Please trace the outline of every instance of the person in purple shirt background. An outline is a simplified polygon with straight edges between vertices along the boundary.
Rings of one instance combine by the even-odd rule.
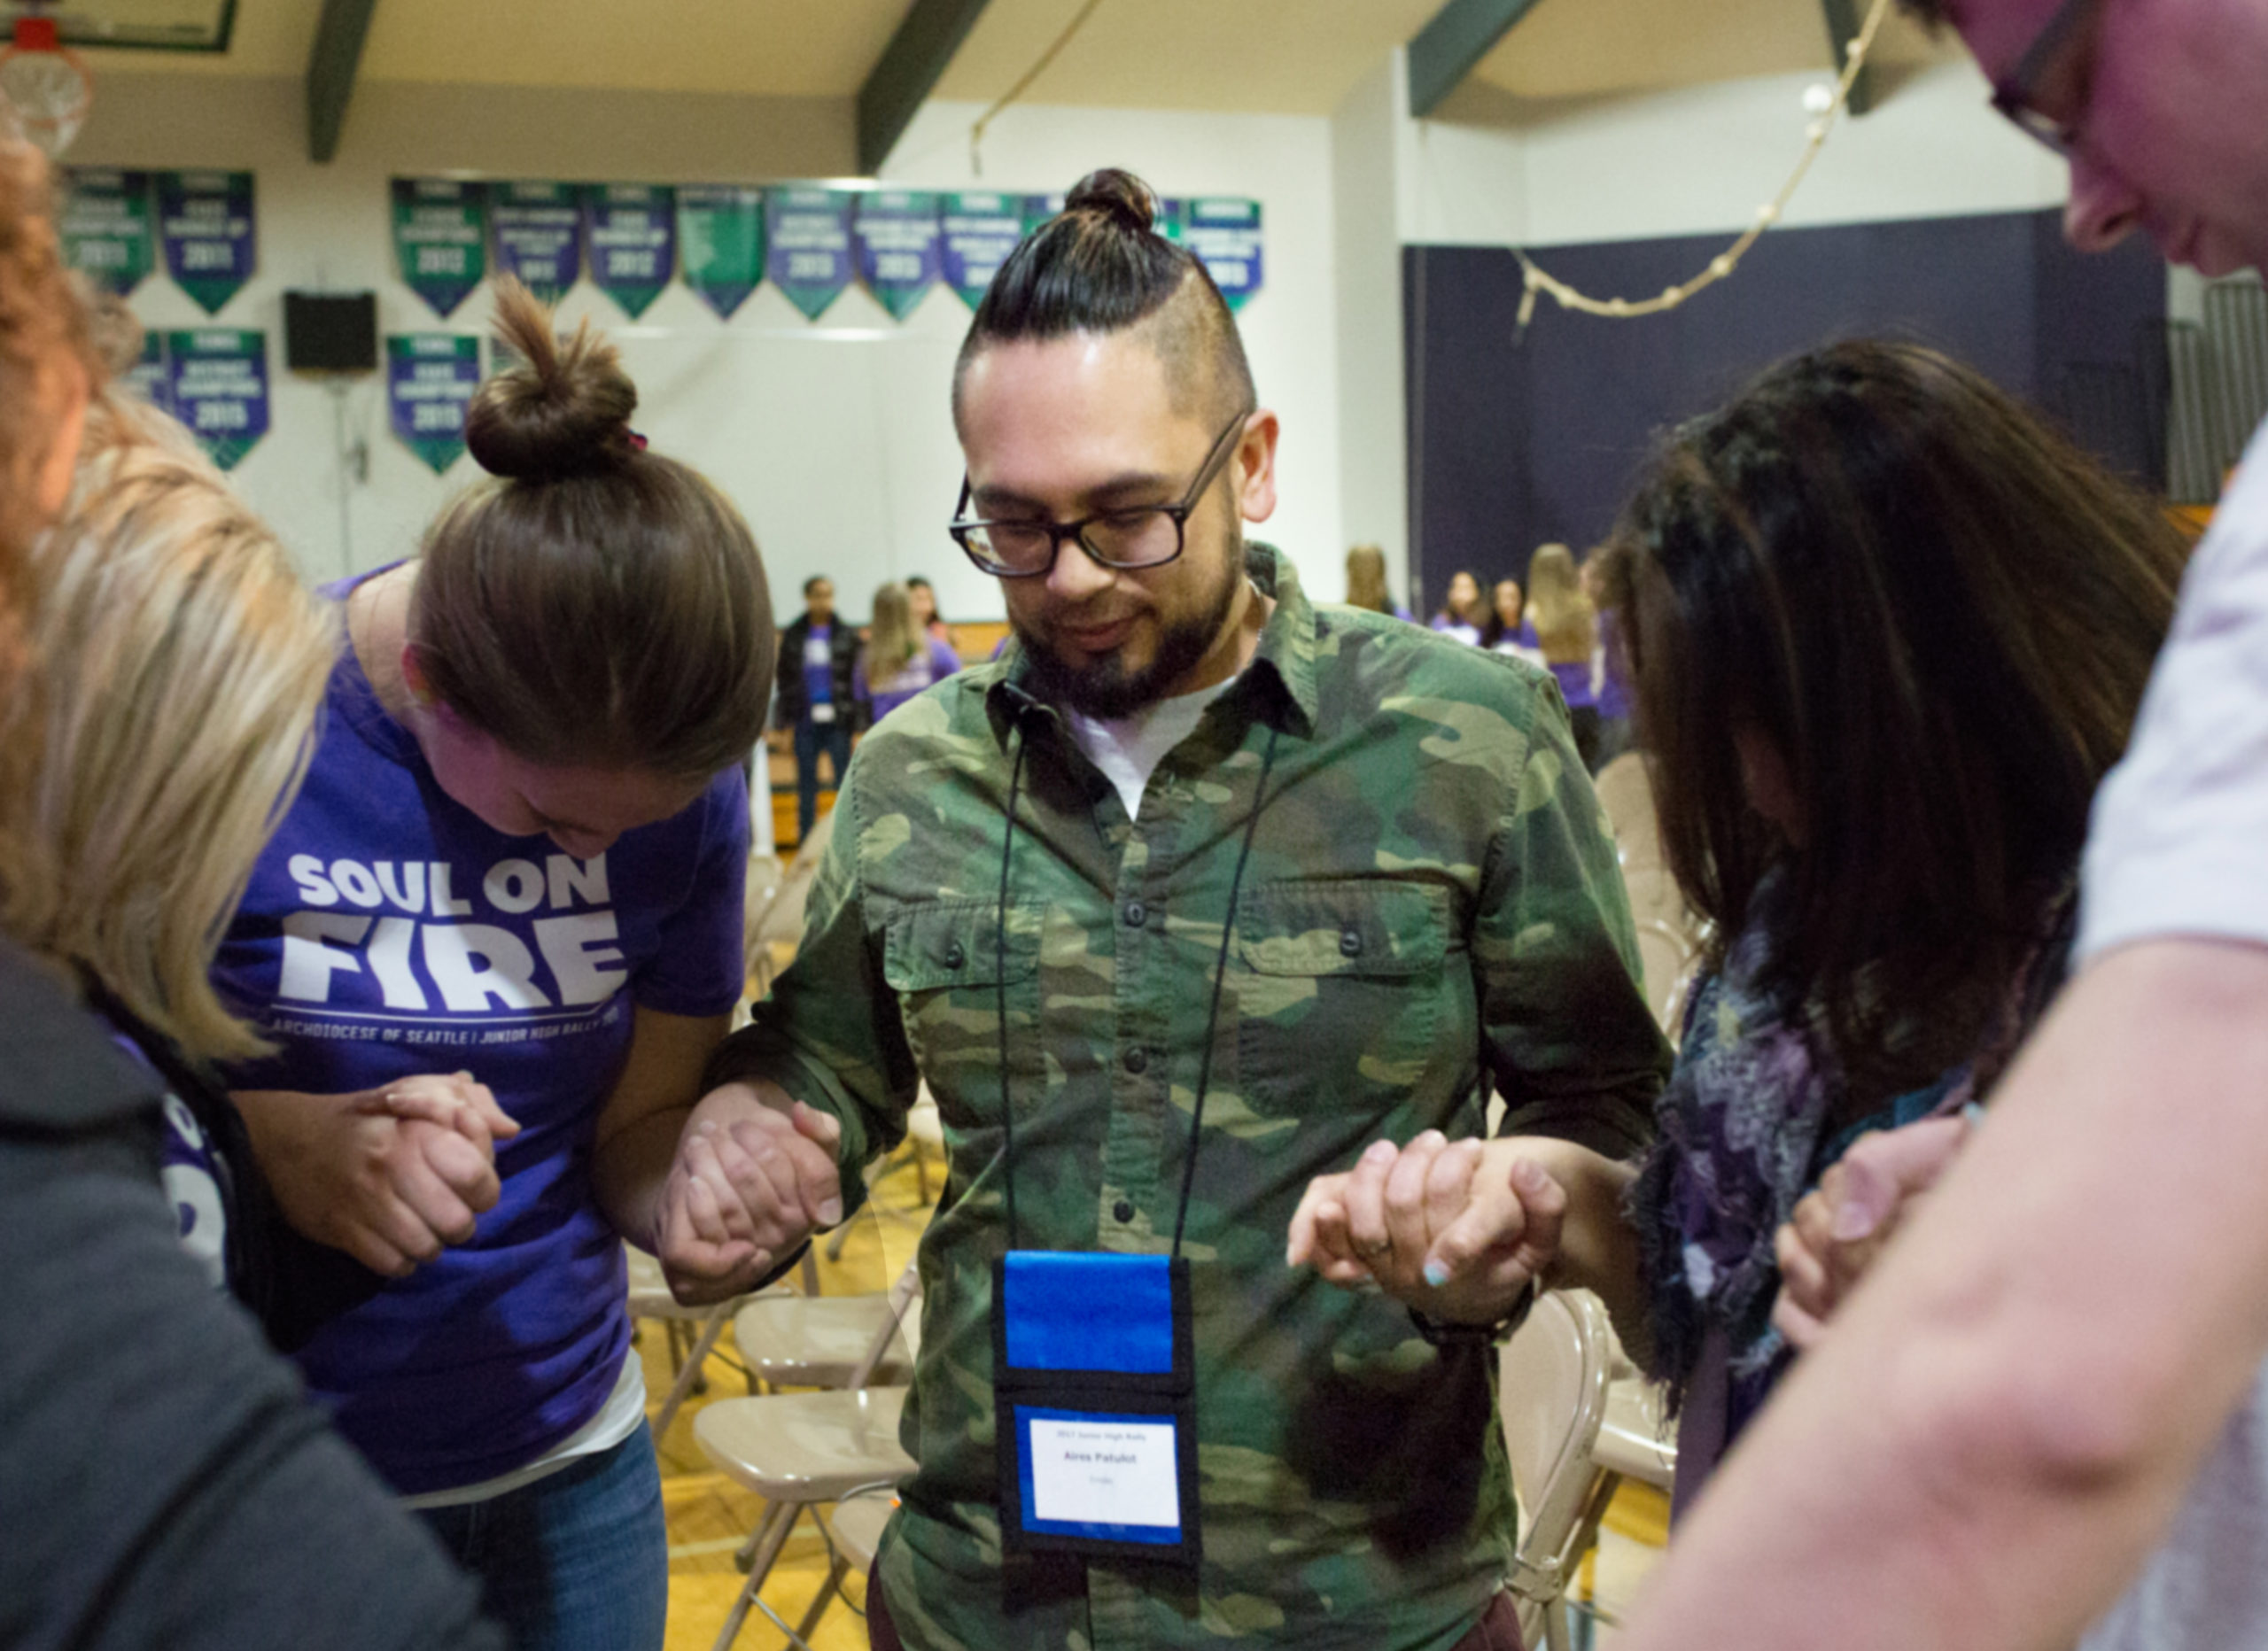
[[[865,720],[869,726],[959,669],[959,662],[953,650],[918,620],[905,585],[888,581],[877,589],[874,598],[868,642],[860,654],[854,678],[854,694],[863,707]]]
[[[1544,659],[1534,629],[1526,618],[1524,593],[1518,580],[1507,578],[1497,581],[1491,592],[1491,611],[1481,635],[1480,645],[1493,652],[1502,653],[1541,665]]]
[[[860,643],[855,628],[841,622],[835,611],[835,586],[823,576],[812,576],[804,585],[805,612],[782,630],[780,640],[775,718],[778,725],[791,731],[797,779],[798,842],[807,840],[816,822],[820,786],[819,759],[828,758],[832,783],[839,784],[850,760],[858,710],[853,676]]]
[[[1594,772],[1634,747],[1633,704],[1627,678],[1627,662],[1618,635],[1618,616],[1605,601],[1602,586],[1603,547],[1596,547],[1586,558],[1581,569],[1581,588],[1596,615],[1596,651],[1593,678],[1600,722],[1599,741]]]
[[[712,485],[631,431],[636,393],[611,348],[584,327],[564,342],[527,291],[509,282],[499,297],[499,334],[524,364],[488,382],[470,409],[467,446],[491,475],[430,529],[420,559],[336,585],[346,627],[304,787],[260,857],[215,966],[216,987],[277,1050],[231,1071],[234,1095],[287,1221],[393,1278],[375,1298],[325,1326],[298,1355],[310,1388],[349,1438],[484,1585],[486,1605],[524,1647],[658,1651],[667,1606],[667,1539],[625,1298],[624,1238],[654,1251],[681,1299],[718,1299],[749,1288],[772,1255],[733,1186],[761,1160],[824,1154],[796,1120],[700,1100],[699,1075],[742,992],[742,904],[750,821],[742,763],[765,726],[776,643],[762,565],[744,521]],[[493,1145],[496,1203],[483,1214],[465,1195],[461,1137],[424,1119],[365,1116],[357,1105],[435,1072],[485,1086],[518,1132]]]
[[[1453,574],[1448,587],[1444,608],[1433,617],[1430,628],[1476,647],[1481,640],[1481,627],[1486,616],[1476,577],[1469,571],[1461,570]]]
[[[1582,587],[1572,551],[1563,543],[1540,546],[1530,562],[1527,616],[1546,664],[1558,682],[1569,710],[1579,752],[1592,772],[1600,765],[1600,718],[1593,678],[1597,634],[1596,613]]]

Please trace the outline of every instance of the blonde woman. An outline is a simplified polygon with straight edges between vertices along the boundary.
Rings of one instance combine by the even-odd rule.
[[[0,1593],[22,1642],[108,1647],[313,1644],[361,1648],[498,1646],[475,1616],[476,1598],[303,1400],[297,1384],[211,1286],[224,1275],[283,1342],[384,1282],[338,1254],[292,1238],[272,1214],[239,1123],[204,1064],[255,1045],[206,982],[206,967],[271,822],[295,785],[333,644],[277,544],[180,433],[98,403],[67,515],[23,550],[21,626],[39,678],[0,697],[0,742],[36,755],[1,798],[8,863],[0,912],[0,1272],[11,1280],[10,1331],[0,1357]]]
[[[906,586],[891,581],[878,588],[874,598],[869,637],[854,672],[854,694],[866,709],[865,719],[869,725],[959,670],[960,663],[951,649],[924,628],[915,616]]]
[[[1527,620],[1547,665],[1557,680],[1569,710],[1578,748],[1587,765],[1595,769],[1599,751],[1600,719],[1594,681],[1594,664],[1597,644],[1597,617],[1590,599],[1586,595],[1572,550],[1562,543],[1540,546],[1532,559],[1528,577]]]
[[[1351,546],[1346,556],[1346,604],[1410,621],[1411,613],[1393,600],[1386,580],[1386,562],[1383,548],[1374,543]]]

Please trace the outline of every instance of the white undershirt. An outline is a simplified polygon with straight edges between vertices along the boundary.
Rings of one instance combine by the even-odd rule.
[[[1146,785],[1162,758],[1192,733],[1208,707],[1235,684],[1235,675],[1214,686],[1156,702],[1123,719],[1107,720],[1090,717],[1074,710],[1066,712],[1067,722],[1080,748],[1113,785],[1123,802],[1130,820],[1138,818]]]

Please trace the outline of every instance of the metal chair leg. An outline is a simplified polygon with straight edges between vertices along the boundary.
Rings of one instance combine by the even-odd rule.
[[[829,1573],[794,1632],[794,1639],[807,1642],[830,1603],[839,1595],[848,1568],[838,1556],[830,1566]],[[782,1651],[790,1651],[793,1640]]]
[[[801,1503],[768,1503],[765,1514],[735,1560],[740,1563],[742,1554],[749,1554],[749,1579],[731,1609],[712,1647],[712,1651],[728,1651],[803,1510]]]
[[[678,1371],[671,1391],[652,1423],[653,1438],[658,1443],[669,1428],[688,1393],[699,1384],[705,1361],[718,1339],[733,1303],[729,1301],[718,1304],[711,1309],[689,1353]]]

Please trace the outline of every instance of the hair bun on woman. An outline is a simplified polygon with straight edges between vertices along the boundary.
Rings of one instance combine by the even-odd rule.
[[[1115,168],[1103,168],[1087,174],[1068,193],[1064,213],[1087,212],[1107,217],[1117,224],[1138,232],[1152,232],[1158,213],[1158,198],[1142,180],[1129,172]]]
[[[518,357],[520,364],[487,380],[467,411],[466,444],[476,461],[490,473],[511,479],[551,480],[618,467],[636,450],[627,422],[638,402],[635,386],[621,368],[617,350],[585,321],[563,342],[555,332],[552,314],[517,278],[507,278],[499,284],[494,324],[497,339]]]

